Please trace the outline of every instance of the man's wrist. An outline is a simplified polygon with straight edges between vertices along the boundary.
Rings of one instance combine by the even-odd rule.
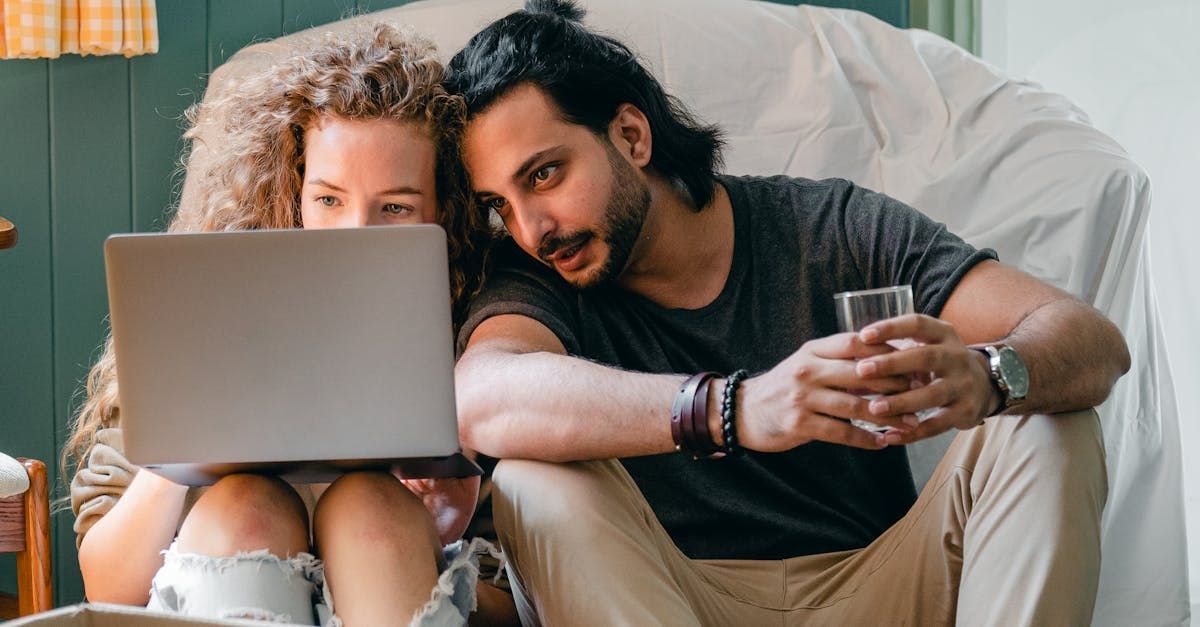
[[[988,374],[1000,398],[999,406],[989,412],[993,415],[1001,412],[1008,413],[1015,407],[1022,407],[1029,394],[1029,370],[1020,354],[1009,343],[997,343],[974,348],[984,353]]]
[[[716,372],[700,372],[688,378],[681,386],[672,406],[671,425],[671,435],[677,451],[690,453],[697,458],[713,457],[721,451],[713,436],[712,425],[709,419],[711,412],[710,403],[713,379],[719,376]]]
[[[990,358],[984,350],[972,347],[971,351],[974,355],[986,387],[986,396],[982,409],[983,413],[980,418],[985,418],[995,415],[1000,412],[1004,405],[1004,398],[996,382],[991,375]]]
[[[707,420],[709,431],[715,444],[719,447],[724,447],[724,439],[722,429],[722,410],[721,412],[723,393],[727,379],[724,377],[713,379],[708,391]]]
[[[996,415],[1004,404],[1004,399],[995,381],[991,377],[991,368],[988,355],[982,348],[975,346],[967,346],[975,360],[977,374],[982,375],[985,392],[983,404],[979,406],[979,420]]]

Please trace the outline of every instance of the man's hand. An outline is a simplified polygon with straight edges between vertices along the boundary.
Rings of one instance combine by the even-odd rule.
[[[985,360],[980,353],[967,347],[949,323],[922,314],[911,314],[873,323],[859,332],[858,339],[866,345],[877,347],[887,342],[908,339],[918,342],[918,346],[876,355],[862,359],[854,366],[857,375],[867,380],[879,378],[890,380],[900,376],[928,382],[924,385],[896,393],[889,393],[870,402],[868,412],[873,417],[903,416],[929,409],[936,409],[934,415],[906,433],[893,432],[885,435],[884,440],[889,444],[905,444],[937,435],[952,428],[969,429],[979,425],[999,402],[998,394],[992,384]]]
[[[881,374],[866,379],[855,373],[855,359],[878,359],[893,353],[894,349],[881,342],[863,343],[855,333],[841,333],[805,343],[799,350],[769,371],[745,381],[740,392],[737,418],[739,443],[744,448],[764,452],[782,452],[816,440],[868,449],[879,449],[889,444],[883,434],[874,434],[850,425],[849,419],[858,418],[889,427],[899,432],[909,432],[916,424],[916,417],[896,412],[873,414],[862,394],[891,394],[909,390],[909,378],[904,375],[890,376]]]
[[[429,479],[409,479],[397,476],[404,485],[417,496],[421,498],[434,520],[439,539],[443,545],[451,544],[462,537],[473,515],[477,501],[480,484],[480,477]]]

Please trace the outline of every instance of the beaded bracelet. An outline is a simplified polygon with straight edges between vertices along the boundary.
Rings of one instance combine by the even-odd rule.
[[[743,369],[734,372],[727,378],[722,401],[722,433],[724,440],[724,445],[723,449],[728,456],[739,455],[743,452],[737,443],[736,420],[736,397],[737,387],[747,375],[747,371]]]

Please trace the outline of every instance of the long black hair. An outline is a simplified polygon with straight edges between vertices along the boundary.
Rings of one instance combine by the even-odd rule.
[[[718,127],[699,123],[677,99],[665,93],[660,83],[641,65],[629,47],[611,38],[589,31],[580,23],[585,12],[571,0],[528,0],[524,8],[496,21],[478,33],[450,61],[447,89],[465,98],[468,116],[478,115],[513,88],[523,84],[533,84],[555,101],[566,121],[587,127],[594,133],[604,136],[620,105],[627,103],[639,108],[648,119],[653,140],[650,166],[689,195],[697,211],[712,201],[716,174],[722,166],[722,136]]]

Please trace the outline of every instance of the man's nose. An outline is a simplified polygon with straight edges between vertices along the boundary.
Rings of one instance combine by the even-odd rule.
[[[510,232],[516,239],[530,249],[537,250],[548,235],[554,233],[557,225],[547,209],[541,203],[533,202],[524,202],[519,205],[513,204],[512,209],[512,217],[517,231],[512,233],[514,225],[510,225]]]

